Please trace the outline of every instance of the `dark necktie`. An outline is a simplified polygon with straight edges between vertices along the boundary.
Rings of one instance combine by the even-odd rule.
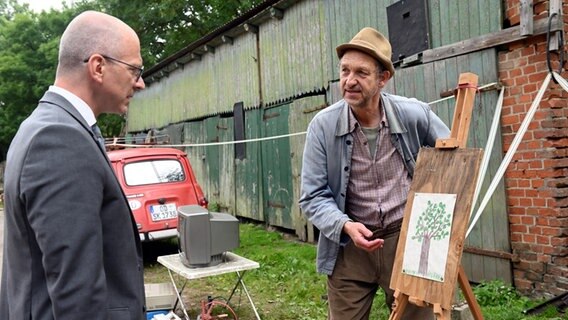
[[[91,127],[93,132],[94,133],[98,143],[100,145],[103,150],[105,150],[105,144],[104,139],[102,136],[101,130],[100,129],[96,123]]]

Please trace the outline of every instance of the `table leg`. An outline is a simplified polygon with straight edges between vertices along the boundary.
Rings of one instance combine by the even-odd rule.
[[[227,304],[229,304],[236,290],[240,284],[240,283],[246,272],[247,271],[243,271],[242,275],[238,272],[236,272],[238,276],[238,278],[232,290],[230,295],[227,300]]]
[[[178,289],[176,285],[175,281],[171,272],[169,268],[168,267],[168,272],[172,283],[176,292],[177,298],[179,302],[185,317],[185,320],[190,320],[190,318],[187,312],[187,310],[181,296],[181,293]],[[184,286],[185,288],[185,283]]]
[[[242,277],[238,271],[236,272],[239,277],[238,281],[239,281],[241,285],[244,290],[247,297],[251,305],[256,316],[256,318],[257,320],[261,320],[260,316],[259,315],[251,297],[242,279]],[[243,274],[244,276],[244,273]]]

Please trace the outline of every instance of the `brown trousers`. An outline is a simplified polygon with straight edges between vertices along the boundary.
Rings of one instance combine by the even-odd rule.
[[[358,248],[351,241],[344,247],[340,248],[337,261],[332,275],[327,277],[329,312],[328,316],[330,320],[365,320],[369,319],[372,303],[379,286],[384,290],[386,297],[386,303],[391,311],[394,300],[394,291],[389,288],[396,251],[400,231],[381,236],[385,240],[383,248],[370,253]],[[402,320],[427,320],[434,319],[433,308],[420,308],[410,303],[406,305]]]

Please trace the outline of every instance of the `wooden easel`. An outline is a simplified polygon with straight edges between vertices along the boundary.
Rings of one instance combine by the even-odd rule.
[[[443,193],[453,190],[451,186],[435,186],[441,183],[451,184],[447,177],[477,176],[482,150],[470,149],[465,149],[470,125],[474,99],[478,82],[478,76],[472,73],[462,73],[459,78],[457,91],[455,108],[450,137],[446,139],[438,139],[434,150],[422,149],[419,154],[414,177],[405,211],[405,215],[398,244],[396,259],[390,286],[395,290],[395,299],[394,308],[388,320],[397,320],[401,319],[408,302],[424,307],[431,306],[438,320],[451,320],[451,301],[454,291],[456,278],[468,304],[475,320],[483,320],[483,315],[474,295],[464,270],[460,262],[465,238],[465,231],[471,210],[473,191],[470,185],[475,185],[475,181],[464,182],[460,181],[463,187],[457,191],[465,195],[457,201],[452,228],[451,242],[446,269],[446,277],[442,284],[430,280],[403,274],[401,268],[408,229],[408,222],[414,199],[414,193],[419,189]],[[459,171],[452,174],[438,172],[431,175],[428,173],[416,174],[420,171],[437,171],[440,166],[447,171]],[[439,151],[448,149],[448,153]],[[458,172],[464,170],[468,172]]]

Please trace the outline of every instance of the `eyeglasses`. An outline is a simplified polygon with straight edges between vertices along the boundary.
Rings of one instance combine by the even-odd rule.
[[[137,72],[134,74],[136,77],[136,83],[139,80],[144,70],[144,66],[136,66],[125,62],[115,58],[101,54],[102,57],[109,60],[122,64],[127,66]],[[84,63],[88,62],[89,58],[88,58],[83,61]]]

